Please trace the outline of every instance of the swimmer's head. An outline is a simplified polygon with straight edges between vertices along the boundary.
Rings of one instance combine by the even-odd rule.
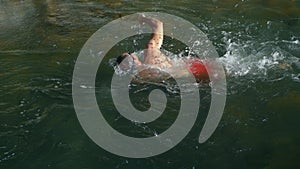
[[[118,56],[116,60],[116,64],[114,65],[119,66],[117,67],[123,71],[127,71],[125,72],[132,70],[135,64],[134,61],[134,59],[132,58],[130,53],[123,53],[122,55]]]
[[[129,53],[124,53],[121,55],[117,57],[116,64],[119,65],[122,63],[123,64],[123,60],[125,59],[129,59],[131,62],[132,60],[135,65],[141,65],[141,61],[140,63],[138,56],[134,54],[127,52]],[[126,62],[124,63],[125,65],[126,63]]]
[[[117,57],[116,64],[119,65],[120,65],[125,58],[131,55],[129,54],[131,53],[123,53],[123,54]]]

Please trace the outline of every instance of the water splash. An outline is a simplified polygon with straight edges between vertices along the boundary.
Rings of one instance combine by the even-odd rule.
[[[237,77],[250,76],[260,77],[264,76],[268,76],[268,72],[273,69],[278,70],[285,70],[290,69],[292,63],[296,58],[275,44],[270,42],[263,42],[259,44],[256,42],[251,40],[247,41],[236,41],[232,40],[230,33],[223,31],[224,36],[223,40],[226,46],[226,53],[218,59],[223,63],[223,65],[226,71],[229,76]],[[286,41],[286,43],[290,43],[297,44],[297,40],[295,41]]]

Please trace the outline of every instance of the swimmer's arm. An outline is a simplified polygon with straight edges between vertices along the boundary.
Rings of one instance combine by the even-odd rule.
[[[172,60],[168,57],[166,57],[168,63],[171,65],[173,64]]]
[[[148,43],[147,46],[148,49],[160,49],[162,45],[163,41],[163,22],[160,21],[160,20],[153,18],[145,17],[145,15],[140,15],[139,20],[141,23],[145,23],[149,25],[152,29],[153,34],[152,32],[151,38]]]

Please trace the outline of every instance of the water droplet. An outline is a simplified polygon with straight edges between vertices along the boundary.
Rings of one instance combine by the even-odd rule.
[[[82,88],[86,89],[88,87],[84,85],[80,85],[80,88]]]

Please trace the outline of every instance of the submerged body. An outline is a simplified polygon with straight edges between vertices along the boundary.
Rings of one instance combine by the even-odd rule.
[[[188,57],[186,58],[182,58],[174,60],[170,60],[170,63],[172,63],[172,66],[168,68],[162,68],[154,65],[146,64],[142,64],[136,67],[137,70],[134,77],[136,81],[143,82],[147,81],[156,82],[161,82],[170,78],[182,78],[187,77],[192,75],[194,76],[196,81],[198,82],[209,81],[209,77],[208,73],[207,68],[212,67],[208,63],[199,58],[192,58]]]

